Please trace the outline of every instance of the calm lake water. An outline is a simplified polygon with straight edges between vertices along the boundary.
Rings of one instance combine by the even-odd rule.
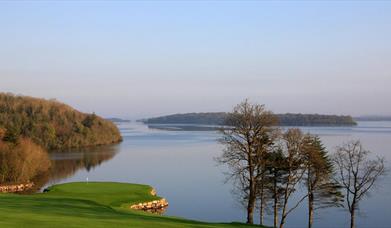
[[[223,174],[224,168],[216,165],[214,158],[221,154],[222,147],[216,141],[219,135],[212,131],[170,131],[151,129],[140,123],[122,123],[118,125],[122,133],[124,141],[118,145],[73,151],[69,153],[52,153],[51,156],[55,167],[49,181],[46,185],[75,181],[109,181],[113,181],[148,184],[154,187],[160,196],[165,197],[170,205],[165,215],[169,215],[214,222],[245,221],[245,211],[231,196],[231,183],[224,183],[225,178]],[[391,159],[391,122],[359,122],[358,126],[352,127],[301,127],[303,131],[319,135],[330,152],[334,151],[336,146],[346,141],[354,139],[360,139],[365,147],[378,155],[385,156],[390,166]],[[391,174],[380,181],[378,186],[372,193],[370,197],[361,202],[359,216],[357,220],[357,227],[390,227],[391,221],[391,211],[388,207],[391,203]],[[349,225],[348,214],[342,209],[334,209],[318,210],[313,227],[345,227]],[[305,204],[288,216],[286,227],[305,227],[307,223],[306,210]],[[266,224],[272,224],[271,217],[266,219]]]

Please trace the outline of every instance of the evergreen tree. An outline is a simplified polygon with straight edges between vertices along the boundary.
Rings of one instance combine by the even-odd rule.
[[[304,179],[307,190],[308,204],[308,227],[311,228],[313,223],[314,211],[321,208],[335,206],[340,206],[343,199],[341,192],[339,191],[340,187],[333,180],[333,164],[327,153],[326,149],[318,136],[307,135],[304,140],[304,153],[305,169],[306,175]]]

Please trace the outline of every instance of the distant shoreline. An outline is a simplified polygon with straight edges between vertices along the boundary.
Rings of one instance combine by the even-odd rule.
[[[299,114],[287,113],[285,114],[275,114],[279,121],[279,126],[354,126],[358,124],[355,121],[351,116],[333,115],[311,114]],[[176,114],[145,119],[137,120],[148,125],[163,124],[186,125],[190,124],[197,125],[207,125],[222,126],[226,125],[225,121],[229,114],[224,112],[211,112],[207,113],[192,113]]]
[[[118,118],[105,118],[105,120],[111,121],[115,123],[127,123],[132,121],[130,120]]]
[[[391,116],[363,116],[359,117],[354,117],[354,120],[357,121],[391,121]]]

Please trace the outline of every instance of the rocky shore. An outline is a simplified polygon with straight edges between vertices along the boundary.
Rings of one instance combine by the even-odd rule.
[[[4,185],[0,185],[0,193],[9,193],[22,192],[30,189],[35,185],[32,183],[28,183],[24,184],[20,184]]]
[[[165,210],[168,206],[168,203],[166,199],[162,198],[162,199],[153,201],[136,204],[130,206],[131,209],[140,210],[159,214],[163,214]],[[152,188],[151,195],[156,195],[156,190]]]

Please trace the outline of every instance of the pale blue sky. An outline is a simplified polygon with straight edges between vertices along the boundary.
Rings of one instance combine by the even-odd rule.
[[[134,1],[100,2],[54,1],[8,2],[0,1],[0,91],[49,98],[55,98],[86,112],[95,112],[104,116],[117,116],[134,118],[181,112],[216,111],[228,111],[237,103],[246,98],[262,103],[275,112],[329,113],[358,115],[365,114],[391,114],[391,1],[316,2],[212,1],[173,1],[169,2],[157,1],[138,2]]]

